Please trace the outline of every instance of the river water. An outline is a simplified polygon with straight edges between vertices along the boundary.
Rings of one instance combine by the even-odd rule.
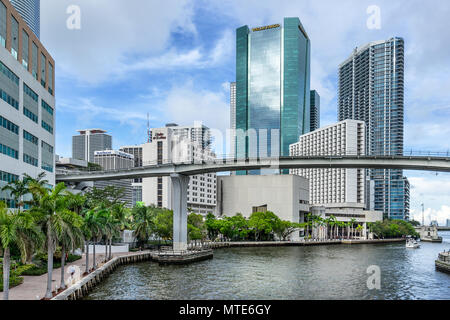
[[[404,243],[368,245],[339,245],[304,247],[242,248],[231,248],[215,250],[213,259],[183,266],[162,266],[153,262],[146,262],[133,265],[121,266],[84,299],[90,300],[133,299],[143,300],[180,299],[194,300],[199,299],[303,299],[450,299],[450,275],[435,270],[434,262],[439,252],[450,249],[450,232],[440,232],[444,242],[440,244],[421,242],[421,249],[406,249]],[[373,265],[379,266],[381,274],[381,288],[369,290],[367,286],[368,275],[367,268]]]

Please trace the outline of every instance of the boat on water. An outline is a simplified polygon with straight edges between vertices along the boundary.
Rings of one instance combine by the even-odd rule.
[[[407,238],[406,243],[406,248],[419,248],[420,246],[420,244],[413,238]]]
[[[439,259],[435,260],[435,265],[437,270],[445,272],[450,273],[450,250],[447,252],[443,251],[445,252],[439,253],[438,258]]]

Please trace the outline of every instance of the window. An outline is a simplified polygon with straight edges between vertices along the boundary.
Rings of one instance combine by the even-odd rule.
[[[33,41],[32,46],[32,74],[33,76],[37,81],[38,77],[38,50],[37,46]]]
[[[18,151],[12,148],[2,144],[0,144],[0,153],[4,154],[5,155],[9,156],[15,159],[18,159]]]
[[[16,175],[2,171],[0,171],[0,181],[1,181],[9,183],[19,180],[19,176],[17,175]]]
[[[5,118],[4,118],[0,116],[0,125],[4,128],[17,135],[18,135],[19,129],[19,127],[10,121]]]
[[[16,75],[7,67],[1,62],[0,63],[0,71],[15,84],[18,86],[19,84],[19,79],[17,75]]]
[[[23,162],[29,164],[33,166],[38,167],[38,160],[35,158],[28,155],[24,153],[23,156]]]
[[[30,88],[24,83],[23,84],[23,89],[25,94],[26,94],[32,99],[36,102],[38,102],[38,95]]]
[[[1,2],[0,3],[0,42],[3,47],[7,46],[6,45],[6,33],[7,35],[6,27],[7,23],[6,21],[7,13],[7,9],[5,5]]]
[[[48,79],[49,84],[48,89],[49,93],[53,95],[53,67],[51,63],[50,62],[48,66],[49,80]]]
[[[41,141],[41,145],[42,149],[48,151],[49,153],[53,153],[53,149],[54,150],[52,146],[43,141]]]
[[[23,135],[24,139],[36,145],[38,145],[38,141],[39,139],[25,130],[23,130]]]
[[[42,105],[43,109],[47,111],[49,114],[53,116],[54,111],[52,107],[49,105],[43,100],[40,101],[42,101]]]
[[[11,54],[16,58],[14,59],[18,59],[18,46],[19,38],[19,25],[16,19],[12,16],[11,17]]]
[[[38,123],[38,116],[25,107],[23,107],[23,114],[33,121],[33,122]]]
[[[45,55],[41,53],[41,64],[40,69],[41,67],[41,84],[44,88],[46,85],[46,59]]]
[[[49,172],[53,172],[53,165],[49,164],[45,162],[42,162],[42,164],[41,168]]]
[[[48,124],[42,120],[41,123],[42,128],[43,128],[49,132],[49,133],[53,134],[53,127]]]
[[[22,30],[22,64],[24,68],[28,70],[29,56],[29,37],[25,30]]]

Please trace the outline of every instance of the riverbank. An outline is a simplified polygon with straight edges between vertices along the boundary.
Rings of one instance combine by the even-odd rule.
[[[396,239],[383,239],[361,240],[356,239],[348,240],[335,240],[313,241],[273,241],[251,242],[216,242],[208,243],[207,247],[214,249],[226,248],[233,247],[265,247],[288,246],[319,246],[328,245],[351,244],[375,244],[386,243],[405,242],[405,239],[401,238]]]

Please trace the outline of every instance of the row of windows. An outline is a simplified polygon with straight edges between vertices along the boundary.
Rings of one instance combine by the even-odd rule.
[[[16,109],[18,110],[19,108],[19,102],[13,98],[3,90],[1,88],[0,90],[1,98],[6,102]]]
[[[28,155],[24,153],[23,156],[23,162],[24,162],[33,166],[38,167],[38,159],[35,158]]]
[[[23,111],[24,115],[26,116],[33,121],[33,122],[38,123],[38,116],[36,115],[25,107],[24,106]]]
[[[24,139],[25,139],[32,143],[36,145],[38,145],[38,138],[33,135],[30,133],[24,130],[23,131],[23,135]]]
[[[19,79],[17,75],[16,75],[7,67],[0,61],[0,71],[14,83],[17,85],[19,85]]]
[[[42,101],[42,106],[49,114],[53,116],[54,111],[52,107],[43,100]]]
[[[24,93],[25,93],[31,98],[35,101],[38,102],[38,95],[30,88],[24,83],[23,84],[23,89]]]
[[[3,154],[11,157],[15,159],[18,159],[18,154],[20,153],[16,150],[12,148],[2,144],[0,144],[0,153],[4,153]]]
[[[2,171],[0,171],[0,179],[1,181],[9,183],[19,180],[19,176],[6,172]]]
[[[19,128],[19,127],[10,121],[5,118],[4,118],[0,116],[0,125],[13,133],[17,134],[18,136]]]
[[[42,161],[42,165],[41,168],[47,171],[52,173],[53,171],[53,166],[50,164],[43,162]]]
[[[50,133],[53,134],[53,127],[48,124],[42,120],[41,123],[42,127]]]
[[[43,141],[41,143],[42,150],[43,149],[51,153],[53,153],[53,149],[54,150],[52,146]]]

